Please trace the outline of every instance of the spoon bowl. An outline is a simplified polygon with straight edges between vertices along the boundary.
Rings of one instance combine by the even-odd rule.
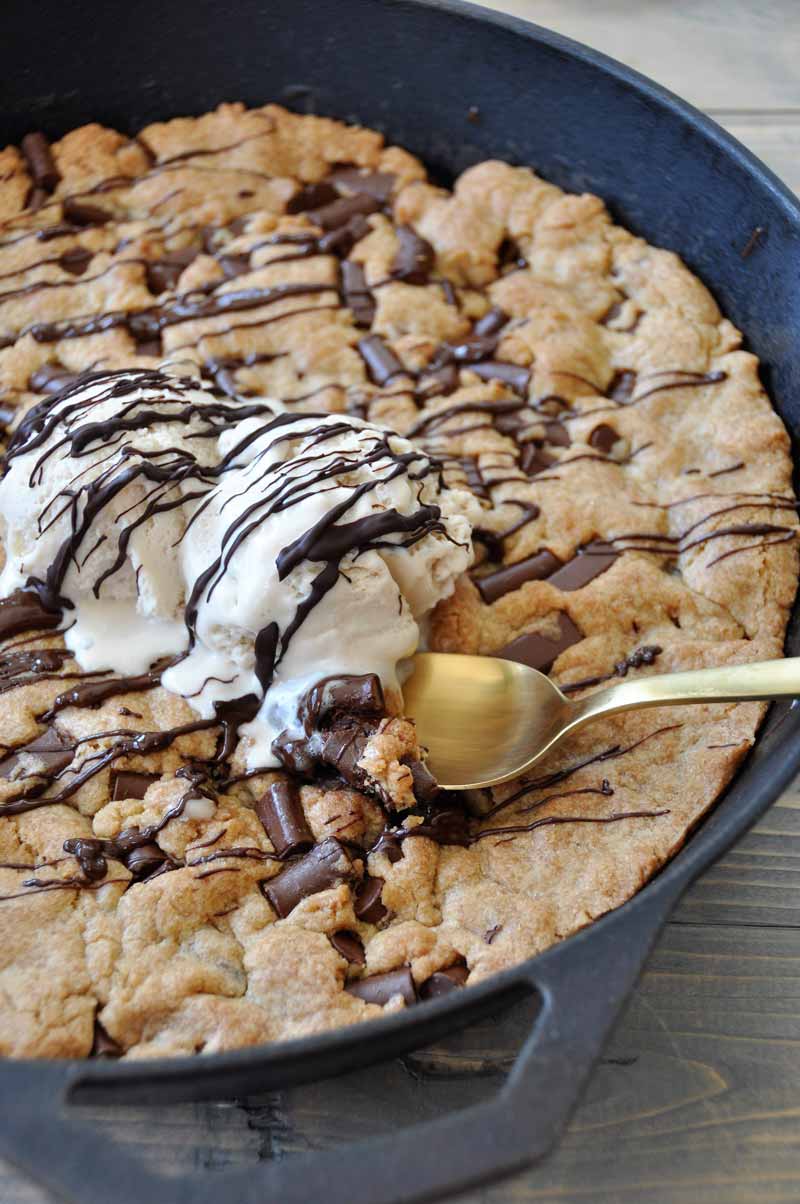
[[[499,784],[521,775],[570,733],[594,718],[636,708],[663,705],[800,697],[800,657],[661,675],[638,675],[574,701],[568,699],[548,677],[529,666],[499,658],[442,653],[420,653],[414,656],[412,673],[404,686],[405,712],[415,720],[420,744],[428,750],[427,765],[443,789],[475,789]]]

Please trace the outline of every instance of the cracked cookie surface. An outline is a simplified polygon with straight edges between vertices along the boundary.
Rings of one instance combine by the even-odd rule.
[[[293,410],[357,415],[392,428],[441,460],[447,482],[471,490],[481,507],[473,569],[433,614],[429,641],[435,650],[512,655],[547,671],[574,696],[615,677],[779,657],[797,581],[797,533],[788,436],[759,382],[757,362],[704,287],[673,253],[652,247],[613,223],[598,197],[568,195],[525,168],[487,161],[463,173],[451,192],[430,184],[421,163],[374,132],[269,106],[253,112],[231,103],[210,114],[152,125],[133,138],[90,124],[50,146],[40,138],[0,155],[0,389],[9,430],[32,404],[67,387],[82,373],[160,367],[201,378],[230,398],[275,397]],[[219,725],[199,728],[190,706],[157,685],[83,696],[84,676],[31,600],[1,614],[0,708],[4,731],[0,783],[1,1052],[18,1056],[153,1055],[206,1052],[298,1036],[378,1016],[491,975],[563,938],[627,899],[675,852],[747,755],[764,710],[760,703],[666,708],[602,720],[581,732],[524,780],[467,798],[435,796],[423,776],[414,726],[393,711],[370,719],[350,773],[249,773],[236,751],[220,760]]]

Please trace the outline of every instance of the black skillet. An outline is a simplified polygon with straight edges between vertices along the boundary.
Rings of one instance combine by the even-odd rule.
[[[626,67],[542,29],[465,4],[386,0],[141,0],[131,5],[5,0],[2,47],[2,140],[15,142],[35,127],[54,137],[92,118],[131,133],[153,119],[206,111],[222,99],[272,100],[384,129],[390,139],[415,151],[443,181],[486,156],[529,165],[564,188],[603,195],[617,219],[655,244],[675,249],[709,286],[762,361],[765,384],[794,436],[800,434],[800,204],[760,163],[705,117]],[[687,885],[759,817],[800,767],[800,709],[776,704],[743,772],[675,860],[632,901],[555,948],[475,988],[380,1021],[303,1040],[222,1055],[125,1065],[102,1062],[5,1062],[0,1073],[0,1153],[64,1198],[85,1204],[240,1204],[273,1201],[277,1204],[390,1204],[427,1199],[497,1177],[535,1161],[555,1143],[663,920]],[[76,1102],[156,1103],[238,1095],[307,1081],[398,1055],[497,1010],[501,1003],[533,989],[540,999],[538,1019],[502,1092],[488,1103],[422,1125],[346,1147],[257,1166],[170,1179],[157,1176],[81,1122]],[[800,625],[796,609],[789,638],[790,652],[800,653]]]

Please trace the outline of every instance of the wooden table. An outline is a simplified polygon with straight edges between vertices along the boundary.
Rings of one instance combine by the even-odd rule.
[[[748,837],[694,887],[669,923],[559,1150],[538,1168],[484,1191],[460,1195],[457,1204],[526,1204],[530,1201],[601,1204],[754,1204],[800,1200],[800,787],[797,781]],[[517,1011],[416,1055],[347,1078],[234,1103],[188,1105],[150,1112],[134,1109],[106,1110],[94,1118],[112,1138],[137,1149],[143,1159],[175,1169],[247,1164],[348,1140],[467,1105],[498,1089],[526,1030],[530,1010],[523,1004]],[[800,3],[792,0],[504,0],[496,5],[598,47],[639,69],[709,111],[800,192]],[[45,1194],[0,1163],[1,1204],[45,1204]]]

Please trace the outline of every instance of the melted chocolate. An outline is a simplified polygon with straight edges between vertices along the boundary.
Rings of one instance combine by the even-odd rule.
[[[18,591],[4,599],[0,599],[0,639],[4,640],[34,630],[53,630],[60,625],[62,617],[60,609],[49,609],[45,607],[39,593],[34,588]]]

